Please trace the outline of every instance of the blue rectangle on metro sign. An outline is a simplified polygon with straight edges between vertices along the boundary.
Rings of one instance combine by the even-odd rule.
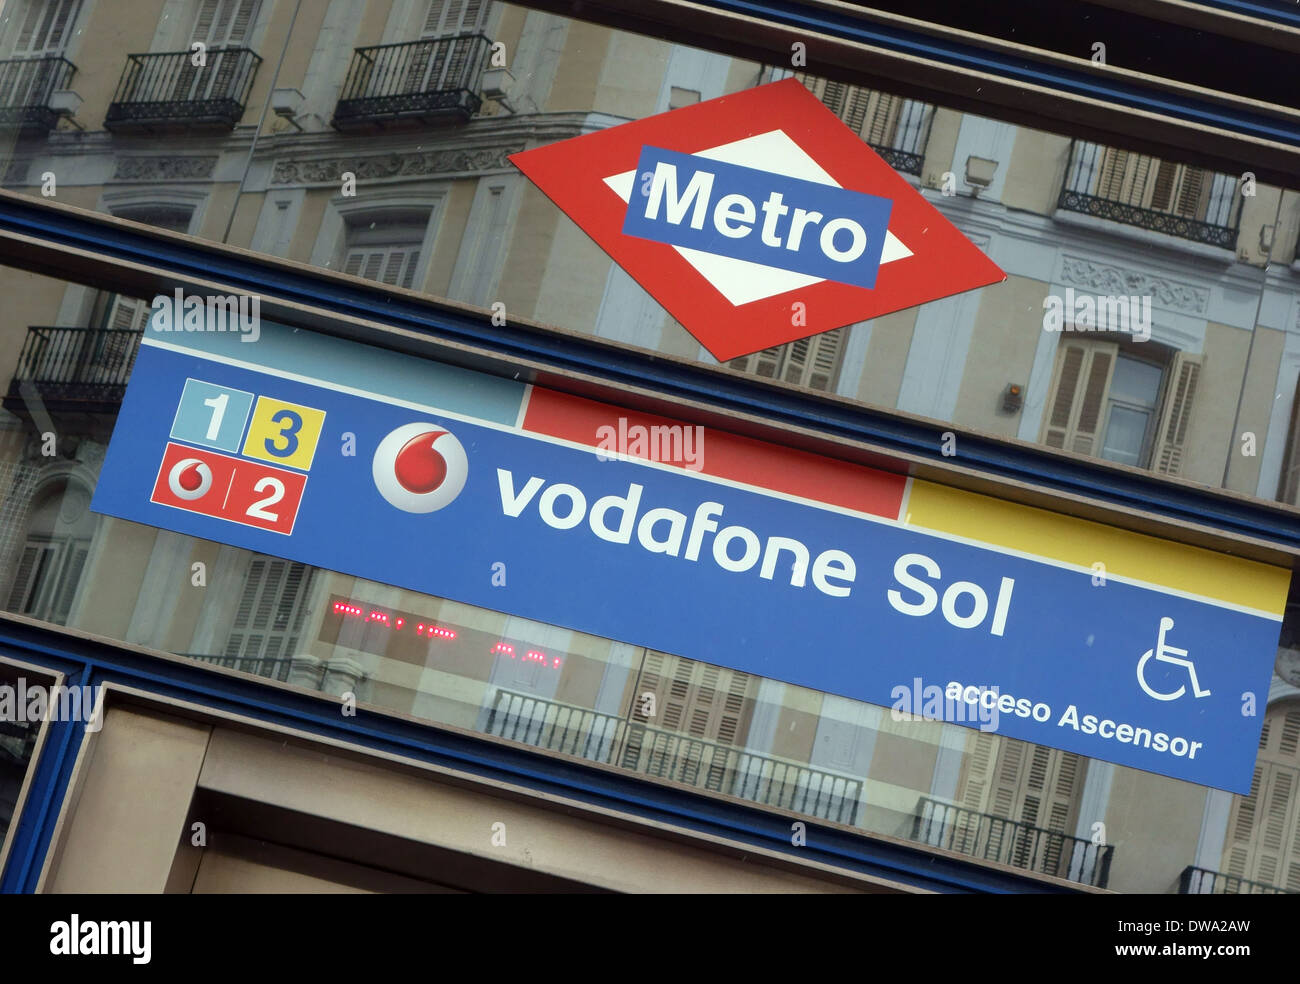
[[[928,685],[996,688],[1026,710],[1000,714],[995,733],[1237,793],[1249,791],[1262,717],[1242,715],[1242,694],[1267,695],[1280,619],[1153,585],[1113,578],[1097,588],[1090,572],[896,522],[883,521],[635,460],[603,460],[595,448],[568,445],[506,425],[356,388],[365,358],[333,366],[330,379],[272,374],[237,361],[147,339],[141,347],[91,505],[99,513],[595,635],[890,708],[900,687],[915,692]],[[188,379],[324,411],[323,431],[290,536],[243,521],[149,501]],[[419,475],[423,461],[409,463],[428,488],[394,489],[395,462],[414,446],[410,434],[428,434],[444,465],[441,475]],[[786,544],[771,569],[749,544]],[[817,558],[801,572],[790,564],[793,540]],[[429,400],[454,403],[460,398],[451,384],[429,390]],[[1168,737],[1147,747],[1132,739],[1132,727]],[[267,492],[250,517],[283,509]],[[662,546],[675,535],[671,514],[683,517],[675,552]],[[1176,662],[1186,650],[1196,662],[1194,679]],[[1205,692],[1168,699],[1182,681]],[[491,575],[502,563],[509,577],[499,586]],[[208,493],[180,486],[187,501]],[[917,577],[932,589],[927,608]],[[1116,724],[1130,726],[1129,739],[1117,736]]]
[[[623,227],[625,234],[831,281],[869,288],[874,288],[893,206],[889,199],[816,182],[650,146],[643,147]]]

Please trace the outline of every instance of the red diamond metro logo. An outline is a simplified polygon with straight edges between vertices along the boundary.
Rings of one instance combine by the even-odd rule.
[[[788,79],[510,156],[510,160],[721,362],[1006,279],[1004,273],[796,79]]]

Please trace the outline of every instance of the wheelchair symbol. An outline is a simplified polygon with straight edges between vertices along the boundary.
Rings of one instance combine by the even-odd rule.
[[[1166,701],[1177,699],[1185,693],[1186,685],[1180,685],[1177,690],[1171,693],[1159,693],[1151,689],[1145,680],[1144,673],[1147,662],[1153,657],[1160,661],[1186,668],[1190,679],[1194,696],[1198,698],[1210,696],[1210,691],[1201,689],[1198,682],[1194,665],[1187,657],[1187,650],[1165,645],[1166,633],[1174,627],[1174,619],[1167,617],[1162,617],[1159,624],[1159,633],[1156,648],[1149,650],[1141,657],[1137,665],[1137,678],[1140,685],[1147,695],[1157,700]]]

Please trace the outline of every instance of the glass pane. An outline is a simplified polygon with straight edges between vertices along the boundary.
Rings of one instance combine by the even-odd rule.
[[[1116,362],[1110,393],[1112,399],[1125,403],[1154,409],[1159,393],[1162,371],[1160,367],[1151,363],[1121,355]]]
[[[1134,466],[1139,465],[1143,441],[1150,418],[1150,413],[1118,405],[1112,404],[1104,442],[1102,456],[1109,460]]]

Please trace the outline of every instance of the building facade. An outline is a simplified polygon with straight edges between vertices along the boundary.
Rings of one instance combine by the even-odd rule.
[[[775,393],[931,427],[956,443],[917,451],[959,467],[967,438],[1146,488],[1197,489],[1210,502],[1263,509],[1278,528],[1300,528],[1300,266],[1300,193],[1256,176],[1247,157],[1229,171],[1139,152],[1064,119],[1051,131],[845,80],[809,52],[763,62],[497,0],[11,0],[0,14],[0,150],[4,190],[161,243],[232,247],[250,261],[428,297],[454,314],[558,329],[557,336]],[[89,506],[151,310],[143,279],[6,265],[5,316],[0,329],[0,606],[25,640],[41,629],[94,646],[122,645],[137,668],[159,659],[228,702],[217,709],[123,685],[64,783],[77,797],[51,798],[58,834],[17,838],[20,802],[38,803],[37,764],[53,747],[32,725],[0,724],[5,781],[0,818],[15,820],[5,884],[47,890],[303,888],[560,887],[901,890],[918,883],[772,855],[756,875],[716,842],[666,848],[659,829],[636,832],[627,870],[579,855],[597,820],[569,824],[515,790],[509,829],[533,822],[546,851],[527,838],[494,846],[492,791],[422,775],[394,747],[350,749],[346,729],[274,752],[285,718],[259,732],[249,709],[264,691],[279,700],[355,699],[375,735],[383,722],[616,778],[617,782],[833,829],[840,838],[952,863],[955,881],[1003,877],[1019,887],[1157,892],[1300,891],[1300,607],[1287,607],[1250,795],[1240,796],[941,721],[898,721],[888,708],[99,514]],[[508,155],[794,75],[1009,275],[1006,281],[717,365],[706,349],[513,166]],[[397,644],[351,609],[447,625],[457,636],[451,660]],[[126,882],[86,832],[109,817],[122,828],[123,853],[154,881]],[[133,819],[113,798],[121,787],[154,791],[156,807]],[[322,861],[343,828],[364,830],[350,863]],[[203,816],[228,818],[210,847],[183,837]],[[0,654],[6,672],[63,672],[14,652]],[[405,868],[391,858],[397,842],[419,842],[428,854]],[[294,810],[319,821],[296,841],[283,832]]]

